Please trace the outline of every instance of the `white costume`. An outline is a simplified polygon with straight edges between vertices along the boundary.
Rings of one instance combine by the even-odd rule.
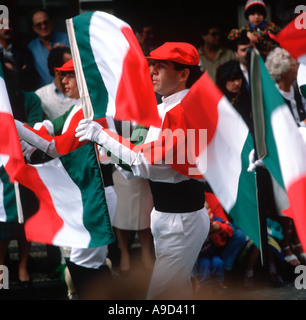
[[[41,99],[41,103],[43,111],[47,119],[52,121],[53,120],[66,112],[72,105],[76,104],[76,99],[71,99],[64,95],[61,91],[57,89],[54,83],[52,83],[42,87],[36,90],[35,92],[39,97]]]
[[[149,299],[186,299],[191,297],[192,289],[190,278],[191,272],[203,244],[208,234],[210,225],[208,215],[204,205],[204,186],[198,181],[189,178],[180,174],[167,164],[150,164],[142,152],[136,153],[115,140],[103,130],[97,130],[96,123],[90,122],[93,127],[91,139],[84,135],[80,140],[91,140],[101,145],[128,164],[134,176],[150,179],[150,184],[154,202],[154,208],[151,214],[151,229],[154,240],[156,259],[147,297]],[[163,99],[163,103],[158,106],[160,115],[163,120],[167,112],[177,105],[189,90],[185,89]],[[150,127],[145,142],[157,140],[161,131],[161,128]],[[80,121],[77,132],[85,129],[87,125],[85,120],[83,127]],[[120,170],[125,176],[129,176],[131,172]]]

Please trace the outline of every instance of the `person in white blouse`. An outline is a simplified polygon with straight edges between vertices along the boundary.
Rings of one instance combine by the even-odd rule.
[[[154,205],[151,215],[151,229],[154,241],[156,259],[146,299],[188,299],[192,297],[192,287],[190,279],[192,269],[203,243],[208,235],[209,227],[209,220],[207,212],[204,206],[205,199],[203,182],[184,176],[177,172],[168,164],[153,164],[149,163],[142,152],[136,153],[127,148],[122,148],[121,144],[110,137],[96,121],[83,119],[76,130],[76,136],[80,137],[80,141],[89,140],[101,145],[128,164],[133,175],[149,179]],[[179,42],[167,42],[151,52],[149,57],[150,71],[155,92],[162,95],[162,103],[157,107],[162,120],[171,109],[178,105],[187,93],[192,84],[200,77],[201,73],[199,66],[199,56],[197,50],[191,44]],[[150,127],[147,133],[146,142],[157,140],[161,132],[160,128]]]

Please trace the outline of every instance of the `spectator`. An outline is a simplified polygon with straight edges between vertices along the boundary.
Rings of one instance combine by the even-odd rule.
[[[225,63],[218,68],[216,76],[216,83],[221,90],[235,108],[241,115],[248,126],[251,132],[253,132],[252,114],[251,105],[250,95],[246,86],[246,81],[242,71],[241,70],[239,62],[235,60],[232,60]]]
[[[229,240],[233,234],[233,228],[231,224],[227,221],[215,216],[208,204],[205,200],[205,206],[208,212],[210,220],[210,229],[208,237],[203,245],[200,253],[194,267],[194,274],[198,279],[198,283],[200,287],[203,291],[210,285],[214,282],[221,284],[224,280],[224,273],[225,265],[221,255],[222,250]]]
[[[31,21],[32,29],[38,37],[29,42],[28,47],[32,54],[33,55],[35,67],[40,77],[39,82],[39,87],[43,86],[52,82],[53,78],[50,74],[48,68],[48,64],[47,62],[49,53],[52,48],[60,43],[69,46],[68,34],[60,32],[54,32],[53,27],[54,29],[53,21],[49,14],[46,10],[42,9],[36,9],[32,14]]]
[[[201,37],[203,41],[203,45],[198,48],[198,52],[200,57],[200,62],[201,70],[203,71],[207,70],[211,78],[215,81],[215,77],[217,68],[222,64],[230,60],[235,59],[235,55],[233,51],[223,46],[221,42],[221,37],[222,35],[220,27],[213,25],[205,26],[201,29]]]
[[[271,76],[276,83],[279,90],[285,101],[289,107],[292,114],[298,126],[306,127],[306,112],[302,102],[302,98],[296,83],[297,79],[298,63],[285,49],[279,48],[275,48],[268,56],[266,62],[266,66]]]
[[[235,48],[234,50],[236,58],[240,64],[240,67],[242,71],[245,78],[247,87],[249,88],[249,73],[247,65],[247,53],[248,49],[252,47],[252,45],[250,42],[249,38],[245,36],[242,36],[235,40]]]
[[[251,44],[256,46],[263,58],[265,60],[270,51],[279,45],[275,41],[270,38],[269,33],[277,34],[281,29],[273,22],[268,22],[265,20],[266,16],[266,7],[264,1],[247,0],[245,7],[245,17],[249,22],[244,26],[239,29],[232,29],[229,34],[228,37],[229,40],[234,40],[244,35],[246,35],[250,40]]]
[[[31,53],[27,48],[20,45],[16,42],[14,32],[14,28],[12,23],[10,19],[8,29],[0,28],[0,52],[2,51],[4,57],[11,62],[13,66],[17,73],[17,77],[19,78],[20,85],[20,89],[26,91],[33,91],[37,88],[38,82],[38,75],[35,69],[33,59]]]

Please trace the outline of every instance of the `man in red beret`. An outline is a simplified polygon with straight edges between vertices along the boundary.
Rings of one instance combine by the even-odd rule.
[[[184,176],[177,172],[168,164],[150,164],[142,152],[136,153],[129,149],[120,148],[120,143],[114,139],[95,121],[85,119],[80,121],[76,135],[81,141],[89,140],[101,145],[128,164],[133,175],[149,179],[154,204],[154,208],[151,214],[151,229],[154,240],[156,259],[146,299],[189,299],[192,295],[192,288],[190,280],[192,269],[202,245],[206,238],[209,230],[209,218],[205,208],[204,183]],[[162,102],[158,107],[160,117],[164,120],[168,112],[180,103],[193,83],[200,77],[201,73],[199,66],[199,56],[196,48],[187,43],[177,42],[168,42],[150,52],[149,61],[150,70],[154,91],[162,95]],[[162,128],[150,127],[145,138],[145,143],[158,140]],[[122,170],[123,175],[129,175]]]

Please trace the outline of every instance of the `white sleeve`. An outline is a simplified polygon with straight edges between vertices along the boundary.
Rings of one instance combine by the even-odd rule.
[[[27,142],[31,145],[41,150],[46,153],[50,156],[54,158],[55,158],[61,155],[56,151],[54,140],[50,141],[47,140],[39,136],[39,135],[25,127],[21,121],[15,120],[16,127],[19,135],[20,140],[24,140]]]
[[[184,176],[173,169],[170,165],[166,164],[151,164],[146,158],[142,152],[137,153],[115,139],[108,135],[106,131],[102,130],[99,135],[97,142],[111,152],[117,159],[117,163],[112,159],[112,163],[119,164],[120,159],[124,163],[128,165],[132,171],[134,176],[161,182],[176,183],[190,178]],[[129,175],[124,173],[120,170],[125,177],[128,179]]]

